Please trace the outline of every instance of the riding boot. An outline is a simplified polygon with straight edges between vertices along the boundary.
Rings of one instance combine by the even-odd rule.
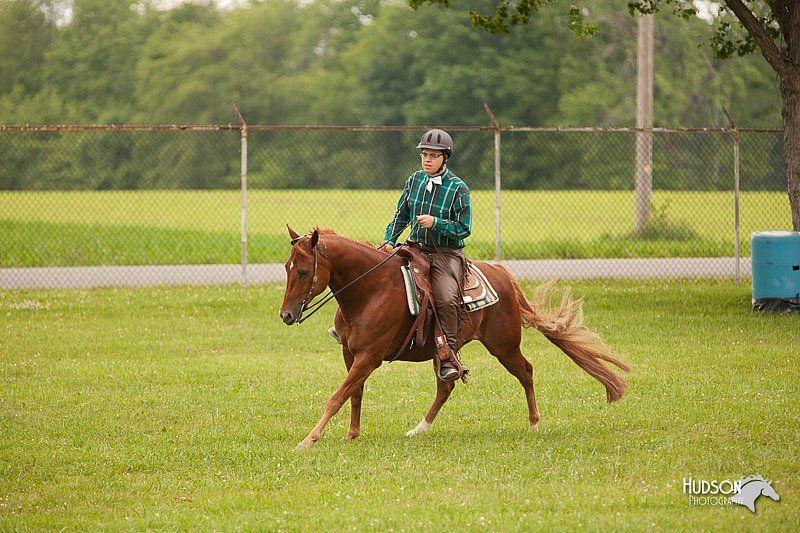
[[[455,351],[445,340],[443,336],[436,336],[437,351],[437,355],[434,359],[434,366],[437,379],[447,382],[461,379],[466,380],[466,375],[469,371],[462,365]]]
[[[437,376],[440,380],[449,381],[459,379],[464,375],[465,371],[456,354],[459,346],[459,308],[461,300],[461,280],[464,269],[464,258],[462,250],[449,249],[445,250],[438,249],[436,253],[430,255],[431,265],[430,276],[436,311],[438,330],[436,336],[436,344],[438,356]]]

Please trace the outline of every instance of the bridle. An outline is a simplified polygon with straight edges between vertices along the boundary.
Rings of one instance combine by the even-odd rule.
[[[328,293],[323,296],[322,299],[308,306],[308,304],[316,288],[318,280],[317,272],[318,268],[318,251],[317,246],[313,246],[314,264],[312,274],[312,283],[301,304],[300,314],[296,322],[300,325],[342,292],[366,276],[392,259],[403,245],[401,244],[396,247],[387,257],[365,272],[355,278],[335,292],[329,289]],[[300,236],[291,240],[293,246],[304,236]],[[383,243],[378,249],[382,248],[387,243]],[[307,315],[303,316],[306,311],[310,311]]]
[[[318,271],[318,251],[315,245],[313,251],[314,261],[312,275],[312,283],[301,303],[301,310],[297,322],[300,323],[304,322],[303,314],[308,308],[306,304],[310,300],[318,282],[317,269]],[[303,237],[298,237],[291,240],[291,244],[294,245]],[[311,316],[312,313],[307,316]]]

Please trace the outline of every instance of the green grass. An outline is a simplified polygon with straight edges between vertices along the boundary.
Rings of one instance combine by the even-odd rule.
[[[237,191],[116,191],[112,192],[0,192],[0,267],[239,263],[241,247],[241,198]],[[733,198],[730,192],[654,192],[654,223],[641,238],[633,234],[633,193],[624,191],[504,191],[502,195],[501,230],[503,259],[639,257],[717,257],[734,255]],[[286,223],[303,232],[316,225],[335,228],[339,233],[378,243],[393,212],[398,193],[394,191],[249,191],[248,195],[248,257],[254,263],[283,263],[287,253]],[[792,227],[785,193],[742,193],[741,240],[742,254],[748,256],[751,232]],[[474,217],[473,234],[468,241],[468,256],[477,259],[493,259],[495,250],[495,201],[493,191],[473,191]]]
[[[303,326],[284,327],[276,315],[283,293],[279,285],[126,289],[0,291],[0,530],[176,529],[298,531],[329,530],[616,530],[799,530],[797,501],[800,496],[800,423],[797,418],[800,332],[796,315],[757,314],[749,310],[750,287],[735,288],[731,280],[730,281],[578,282],[573,289],[585,298],[586,321],[632,364],[629,393],[618,404],[605,405],[603,388],[535,332],[525,333],[523,349],[535,367],[537,397],[542,416],[539,432],[528,432],[522,389],[479,344],[466,347],[463,360],[472,370],[471,385],[458,387],[429,432],[408,440],[403,433],[417,424],[433,397],[434,383],[429,364],[392,363],[381,368],[367,381],[361,438],[345,442],[348,407],[333,419],[319,444],[300,454],[293,449],[319,418],[326,400],[345,375],[338,348],[326,333],[334,309],[330,306]],[[691,507],[681,489],[682,478],[727,479],[758,473],[772,480],[781,502],[759,498],[755,516],[743,507]]]

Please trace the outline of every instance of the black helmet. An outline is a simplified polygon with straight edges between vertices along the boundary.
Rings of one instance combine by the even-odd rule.
[[[424,133],[419,143],[416,148],[419,149],[424,149],[424,148],[443,151],[448,159],[452,155],[453,143],[451,136],[446,132],[440,129],[433,129]]]

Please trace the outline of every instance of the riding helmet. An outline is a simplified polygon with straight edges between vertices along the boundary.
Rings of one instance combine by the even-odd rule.
[[[419,143],[416,148],[421,149],[428,148],[426,149],[440,150],[444,152],[446,157],[448,158],[452,155],[453,143],[451,136],[446,132],[440,129],[432,129],[424,133]]]

